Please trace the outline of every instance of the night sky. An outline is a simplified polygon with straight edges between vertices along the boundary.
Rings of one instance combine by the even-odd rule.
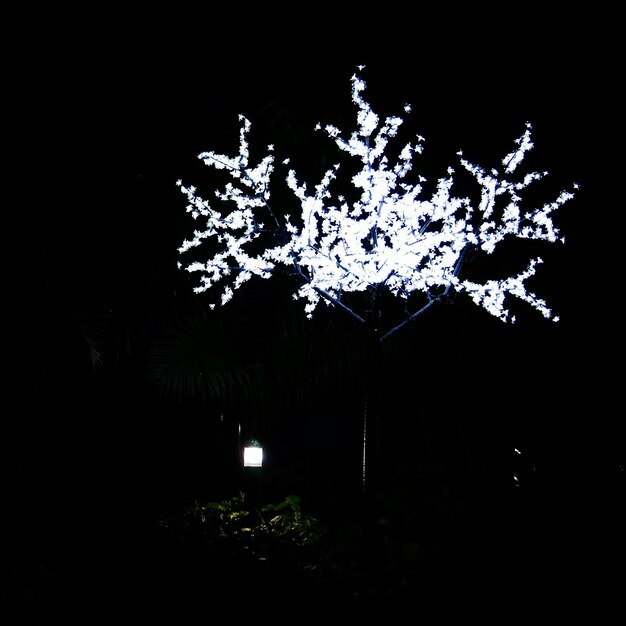
[[[341,27],[245,38],[245,43],[211,44],[225,24],[209,19],[205,40],[195,34],[183,43],[156,28],[66,32],[26,38],[11,51],[5,83],[5,227],[5,337],[8,371],[2,443],[4,500],[10,519],[9,562],[52,560],[64,544],[70,552],[104,529],[136,524],[144,516],[197,499],[224,497],[237,486],[237,426],[268,443],[268,498],[296,491],[321,514],[358,493],[359,424],[363,384],[356,328],[339,312],[328,310],[309,322],[290,299],[291,282],[281,279],[252,284],[211,317],[205,296],[194,295],[195,278],[177,269],[178,247],[195,228],[176,180],[208,190],[208,169],[195,157],[201,150],[236,151],[239,112],[252,121],[251,144],[271,143],[315,184],[325,168],[315,160],[335,158],[313,126],[320,120],[351,130],[350,78],[357,64],[365,64],[366,98],[378,114],[401,114],[405,102],[414,108],[405,126],[426,138],[425,150],[413,167],[432,181],[443,174],[459,149],[478,164],[495,167],[531,121],[534,144],[528,166],[550,172],[545,200],[576,182],[581,190],[557,212],[555,220],[567,244],[536,248],[546,261],[537,278],[537,292],[562,318],[554,325],[528,306],[517,307],[517,324],[505,325],[463,298],[422,318],[389,347],[381,392],[384,419],[380,436],[387,480],[411,498],[413,481],[440,470],[459,491],[475,483],[495,490],[507,482],[530,502],[519,515],[565,563],[584,563],[610,581],[609,567],[623,551],[622,533],[626,456],[618,377],[621,337],[619,298],[614,279],[621,211],[617,172],[623,129],[617,42],[601,18],[568,15],[553,23],[532,14],[495,28],[425,24],[413,31],[406,25],[377,44],[332,45]],[[196,337],[201,344],[165,373],[162,360],[173,352],[172,336]],[[492,261],[504,267],[531,255],[513,248]],[[215,387],[197,381],[207,370],[215,375]]]

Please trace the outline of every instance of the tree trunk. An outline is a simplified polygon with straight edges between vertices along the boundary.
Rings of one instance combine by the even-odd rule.
[[[378,312],[373,306],[366,324],[365,379],[365,392],[362,427],[362,471],[361,494],[361,555],[364,566],[370,567],[375,563],[377,551],[376,530],[377,508],[377,496],[379,476],[379,437],[381,366],[382,353],[378,323]]]

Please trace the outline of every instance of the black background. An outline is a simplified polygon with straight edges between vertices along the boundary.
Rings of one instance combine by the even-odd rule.
[[[426,138],[425,151],[415,164],[429,179],[441,176],[460,148],[470,160],[496,167],[529,121],[534,125],[532,166],[549,172],[554,191],[581,184],[575,198],[560,209],[556,220],[567,243],[546,250],[539,293],[562,317],[558,325],[546,321],[530,308],[520,308],[517,325],[507,326],[466,304],[408,330],[406,342],[413,350],[387,403],[389,456],[411,457],[407,442],[424,434],[411,418],[418,403],[432,416],[452,402],[453,408],[431,423],[444,463],[456,468],[456,421],[444,415],[461,415],[476,463],[492,469],[514,467],[513,448],[523,451],[522,472],[534,472],[536,501],[523,514],[565,562],[610,572],[620,553],[625,454],[619,378],[621,316],[615,270],[622,219],[618,169],[623,131],[618,42],[610,15],[545,14],[522,6],[505,16],[474,14],[412,19],[361,17],[342,25],[317,15],[270,16],[244,27],[232,17],[209,15],[169,23],[167,16],[99,16],[70,24],[55,14],[54,27],[19,16],[14,25],[21,34],[5,53],[5,190],[4,215],[6,346],[8,388],[3,420],[3,473],[13,561],[55,550],[60,535],[67,544],[92,532],[92,515],[123,527],[122,518],[208,495],[202,485],[205,478],[221,495],[219,467],[206,468],[201,446],[212,445],[217,414],[168,404],[141,376],[145,361],[161,330],[158,302],[193,299],[193,280],[176,269],[178,245],[194,229],[175,181],[201,185],[206,169],[195,157],[200,150],[236,150],[239,112],[249,117],[260,138],[311,172],[310,185],[322,174],[308,154],[322,142],[305,143],[317,120],[351,127],[350,78],[357,64],[365,65],[366,97],[380,114],[401,114],[405,102],[414,107],[407,125]],[[95,306],[106,300],[113,331],[102,363],[93,368],[81,340],[65,328],[58,302],[82,289]],[[305,443],[332,480],[337,458],[353,445],[349,428],[338,423],[341,403],[334,394],[317,417]],[[283,448],[303,444],[303,428],[284,418],[264,426],[277,466],[298,459]]]

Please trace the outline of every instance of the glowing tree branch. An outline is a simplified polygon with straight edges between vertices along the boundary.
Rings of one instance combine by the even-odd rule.
[[[328,170],[312,191],[290,169],[284,178],[300,210],[296,220],[271,209],[270,184],[274,168],[273,146],[268,146],[267,154],[255,165],[250,162],[248,138],[251,123],[241,115],[240,152],[234,158],[208,151],[199,155],[206,165],[228,172],[230,181],[215,193],[219,209],[197,195],[195,188],[178,184],[188,200],[187,210],[206,224],[179,248],[182,253],[212,238],[219,248],[206,263],[192,262],[184,269],[202,274],[198,292],[222,285],[221,304],[226,304],[240,286],[253,277],[267,278],[281,269],[300,279],[294,297],[303,300],[308,318],[322,302],[343,309],[362,323],[368,316],[355,310],[347,295],[361,292],[373,299],[384,289],[407,302],[407,316],[379,338],[385,339],[441,300],[462,293],[502,321],[516,321],[505,306],[508,296],[517,296],[550,320],[559,321],[544,301],[526,289],[525,281],[534,274],[541,258],[530,259],[527,266],[514,276],[478,283],[461,276],[468,252],[492,253],[500,243],[512,237],[557,242],[560,234],[552,221],[552,213],[574,195],[563,190],[556,199],[538,208],[522,209],[522,193],[534,182],[544,177],[546,172],[517,175],[517,169],[532,146],[530,123],[516,143],[516,148],[501,161],[502,169],[486,170],[467,161],[459,151],[460,164],[480,188],[480,199],[476,206],[469,198],[453,196],[454,170],[450,167],[430,198],[422,198],[424,177],[412,183],[406,178],[413,168],[413,156],[422,152],[423,137],[418,136],[399,151],[394,159],[386,154],[390,143],[405,120],[397,115],[381,120],[362,96],[366,85],[358,74],[352,77],[352,100],[357,109],[357,129],[348,136],[332,125],[318,126],[341,150],[355,159],[361,168],[350,177],[352,201],[331,191],[339,172],[339,164]],[[414,294],[423,296],[421,302],[415,303]]]

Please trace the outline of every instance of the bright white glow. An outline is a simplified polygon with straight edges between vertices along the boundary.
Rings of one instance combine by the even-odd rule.
[[[425,178],[418,174],[409,181],[414,155],[423,153],[422,136],[388,153],[404,119],[395,115],[382,120],[362,97],[366,84],[359,75],[352,76],[352,101],[357,110],[356,127],[349,135],[332,125],[316,126],[340,150],[358,162],[354,172],[339,182],[339,164],[328,169],[314,187],[300,181],[294,169],[287,170],[284,180],[298,208],[289,215],[273,212],[269,187],[274,169],[273,145],[256,164],[251,163],[247,140],[252,124],[241,115],[239,154],[233,157],[206,151],[199,155],[206,165],[226,172],[230,181],[215,192],[219,209],[197,195],[195,187],[177,183],[188,199],[187,211],[205,224],[178,249],[182,253],[211,239],[219,246],[206,262],[190,262],[184,269],[201,274],[197,293],[221,284],[220,304],[226,304],[238,288],[253,277],[267,278],[281,268],[300,279],[294,297],[303,300],[306,314],[310,318],[321,302],[342,308],[361,321],[366,317],[347,305],[344,295],[353,292],[375,294],[384,288],[407,302],[407,318],[389,332],[393,332],[436,302],[462,293],[502,321],[514,322],[506,303],[513,295],[553,321],[559,321],[545,302],[527,289],[525,281],[534,275],[541,259],[532,259],[511,276],[498,276],[477,283],[466,273],[465,260],[476,253],[492,254],[503,241],[515,238],[563,242],[551,215],[574,195],[563,190],[556,199],[537,207],[523,208],[522,193],[533,183],[545,177],[547,172],[518,173],[519,167],[533,144],[528,123],[514,150],[499,161],[503,169],[476,166],[459,153],[460,170],[479,187],[472,199],[454,195],[455,169],[451,167],[438,181],[431,197],[423,197]],[[411,105],[402,108],[408,114]],[[421,303],[414,296],[421,294]]]
[[[263,448],[256,446],[249,446],[244,448],[243,455],[243,459],[244,467],[261,467],[263,459]]]

